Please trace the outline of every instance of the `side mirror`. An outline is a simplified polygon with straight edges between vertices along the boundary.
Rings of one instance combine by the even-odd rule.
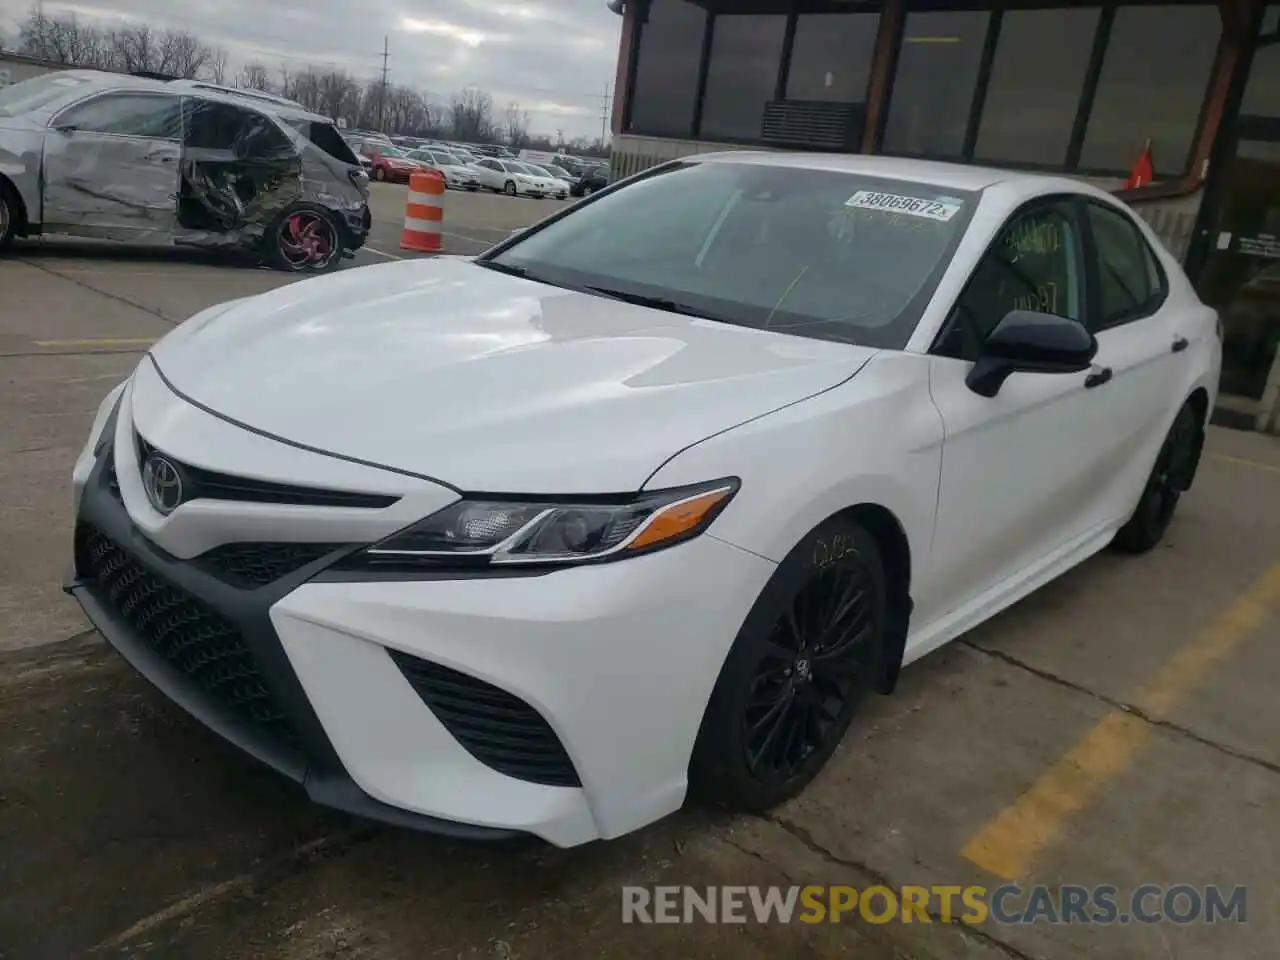
[[[1006,315],[983,343],[979,357],[966,378],[966,385],[978,395],[994,398],[1010,374],[1017,372],[1053,373],[1074,373],[1089,369],[1097,350],[1097,339],[1077,321],[1054,315],[1025,310],[1014,310]]]
[[[71,134],[77,131],[77,126],[73,123],[61,123],[53,125],[53,128],[55,132],[66,135]]]

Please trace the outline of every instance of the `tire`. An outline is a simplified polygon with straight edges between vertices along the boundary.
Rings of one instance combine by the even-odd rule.
[[[1203,428],[1189,402],[1180,409],[1159,452],[1142,494],[1130,518],[1117,534],[1113,542],[1115,547],[1124,553],[1139,554],[1150,551],[1163,539],[1182,493],[1189,488],[1194,473]]]
[[[588,185],[583,188],[583,195],[588,196],[595,192],[595,188]]]
[[[17,233],[19,217],[19,206],[15,191],[6,183],[0,180],[0,250],[4,250],[11,245]]]
[[[263,255],[269,266],[286,272],[304,274],[319,274],[336,269],[341,265],[347,240],[344,228],[334,215],[323,207],[312,205],[300,205],[287,210],[274,220],[263,237]]]
[[[386,171],[382,168],[374,168],[374,179],[380,182],[385,182],[386,178]]]
[[[513,181],[507,181],[503,191],[507,196],[514,197],[518,196],[516,186]]]
[[[810,533],[784,559],[749,612],[731,648],[713,690],[694,747],[689,773],[691,795],[713,805],[743,812],[762,812],[799,793],[820,771],[840,743],[858,708],[884,674],[887,595],[883,562],[875,539],[851,519],[832,517]]]

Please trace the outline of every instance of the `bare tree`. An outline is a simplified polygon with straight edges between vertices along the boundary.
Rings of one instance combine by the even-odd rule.
[[[468,142],[482,143],[494,141],[497,131],[493,118],[493,101],[489,94],[474,87],[468,87],[454,94],[450,108],[451,127],[455,138]]]
[[[160,48],[159,39],[148,25],[138,25],[109,31],[107,35],[107,45],[112,66],[125,72],[160,72]]]
[[[222,85],[227,82],[228,56],[227,50],[220,46],[209,47],[210,53],[205,69],[209,79],[216,84]]]
[[[243,66],[238,79],[238,85],[248,89],[269,92],[273,89],[266,66],[256,61],[251,61]]]
[[[509,146],[517,150],[528,145],[529,137],[529,114],[521,109],[517,102],[510,102],[504,112],[503,133]]]
[[[314,85],[314,102],[308,103],[306,99],[295,96],[300,102],[335,120],[340,118],[351,120],[350,114],[354,111],[358,111],[360,100],[360,91],[358,83],[345,71],[331,70],[325,73],[309,75],[309,79]]]
[[[209,62],[213,55],[213,49],[200,42],[198,38],[186,31],[167,30],[161,36],[159,42],[160,73],[187,79],[194,79]]]

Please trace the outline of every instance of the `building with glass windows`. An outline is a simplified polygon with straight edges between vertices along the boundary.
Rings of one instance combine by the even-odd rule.
[[[1069,173],[1112,189],[1148,220],[1225,319],[1226,341],[1220,421],[1280,432],[1280,39],[1280,2],[1229,0],[1190,2],[1053,3],[1000,0],[613,0],[624,18],[614,106],[613,175],[626,176],[671,158],[712,150],[759,148],[868,152]],[[1140,186],[1125,188],[1146,154],[1151,164]]]

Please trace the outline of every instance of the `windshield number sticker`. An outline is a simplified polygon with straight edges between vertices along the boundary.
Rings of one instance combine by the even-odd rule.
[[[949,221],[961,210],[959,203],[928,200],[907,196],[863,190],[856,193],[845,202],[846,207],[904,214],[939,221]]]

